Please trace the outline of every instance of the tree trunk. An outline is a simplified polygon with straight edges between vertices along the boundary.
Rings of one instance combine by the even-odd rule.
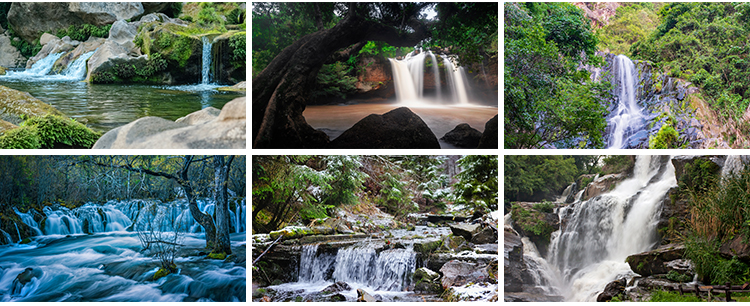
[[[183,188],[188,199],[190,212],[193,218],[204,228],[206,235],[206,248],[212,248],[216,245],[216,229],[212,217],[201,212],[197,204],[193,190],[188,176],[188,172],[193,156],[186,156],[186,161],[180,174],[180,178],[178,182]]]
[[[231,254],[231,246],[229,234],[230,230],[230,219],[228,203],[228,198],[227,185],[230,167],[234,157],[231,155],[225,163],[224,156],[214,156],[215,188],[214,192],[216,219],[216,242],[214,246],[213,253],[218,253]]]
[[[333,28],[316,32],[305,36],[283,50],[253,81],[252,97],[253,105],[253,148],[322,148],[328,145],[329,140],[327,135],[321,131],[316,130],[307,123],[302,114],[316,82],[317,75],[321,67],[332,54],[340,49],[362,41],[384,41],[394,46],[414,46],[427,35],[426,28],[416,27],[417,31],[409,34],[400,33],[397,29],[368,20],[356,13],[356,5],[352,3],[346,16]]]

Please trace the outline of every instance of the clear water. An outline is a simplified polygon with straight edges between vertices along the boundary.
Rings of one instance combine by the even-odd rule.
[[[196,86],[192,87],[182,86],[123,85],[103,84],[92,84],[76,81],[40,81],[0,78],[0,85],[29,93],[36,98],[55,107],[70,117],[85,124],[96,131],[104,132],[129,123],[137,119],[148,116],[161,117],[170,120],[175,120],[188,114],[210,106],[220,109],[229,101],[245,94],[221,92],[214,89],[218,86]]]

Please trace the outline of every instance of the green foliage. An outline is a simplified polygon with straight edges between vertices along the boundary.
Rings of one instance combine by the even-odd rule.
[[[358,54],[361,55],[363,54],[373,56],[381,56],[387,58],[394,58],[398,56],[402,56],[407,54],[414,49],[410,47],[394,47],[384,42],[378,41],[368,41],[360,50]]]
[[[39,39],[35,40],[33,43],[29,43],[17,36],[14,31],[12,27],[8,23],[6,33],[10,37],[11,45],[18,49],[19,53],[25,57],[32,57],[38,53],[42,48],[41,44],[39,43]]]
[[[635,163],[635,159],[633,156],[621,155],[611,155],[604,158],[603,161],[604,165],[602,166],[602,170],[601,174],[604,175],[616,173],[620,173],[628,171],[634,167]]]
[[[328,163],[327,174],[329,178],[329,183],[324,188],[321,198],[321,202],[334,206],[354,204],[357,202],[356,194],[362,189],[362,184],[367,176],[359,170],[360,164],[358,156],[332,155],[326,158]]]
[[[200,4],[201,9],[198,14],[197,23],[202,26],[207,26],[222,25],[222,19],[216,11],[216,8],[212,6],[209,2],[204,2]]]
[[[245,22],[245,11],[239,8],[235,8],[227,14],[226,19],[227,17],[227,24],[241,24]]]
[[[695,159],[692,163],[685,164],[683,171],[684,174],[678,179],[681,189],[700,195],[715,187],[719,179],[719,172],[721,169],[717,164],[711,161],[702,159]]]
[[[15,148],[32,149],[65,147],[84,148],[91,148],[101,135],[91,130],[85,126],[71,119],[68,119],[53,115],[46,115],[43,117],[33,117],[23,123],[20,127],[7,132],[0,137],[0,147],[5,148]]]
[[[558,194],[568,185],[574,181],[580,171],[576,167],[574,158],[559,156],[537,156],[531,155],[519,156],[507,155],[504,160],[504,195],[505,201],[532,201],[547,197],[553,194]]]
[[[552,213],[555,207],[554,203],[545,201],[542,201],[544,202],[534,204],[533,208],[538,211],[548,213]]]
[[[750,29],[742,20],[747,20],[748,3],[668,3],[660,9],[661,24],[651,34],[631,46],[632,55],[658,63],[671,72],[673,77],[687,78],[701,87],[707,96],[710,107],[725,118],[739,120],[750,103],[750,85],[747,81],[750,77],[750,65],[746,56],[750,49],[748,42]]]
[[[152,53],[145,62],[138,62],[134,64],[116,64],[113,68],[111,72],[105,72],[91,77],[95,83],[109,83],[126,81],[143,82],[157,82],[160,80],[153,80],[150,78],[167,69],[168,63],[166,59],[164,59],[160,53]]]
[[[452,53],[458,54],[462,66],[469,66],[465,63],[477,63],[497,58],[498,24],[498,7],[493,3],[472,3],[464,2],[458,3],[442,2],[435,6],[438,21],[432,27],[431,46],[438,46],[449,47]]]
[[[679,134],[672,125],[673,120],[667,120],[661,127],[655,136],[649,137],[649,149],[664,149],[679,148]]]
[[[376,198],[376,204],[379,206],[384,207],[387,212],[398,216],[402,216],[414,211],[415,207],[410,202],[411,198],[409,192],[406,188],[406,183],[402,181],[400,175],[387,172],[380,176],[381,182],[380,196]]]
[[[317,76],[317,85],[316,90],[312,92],[312,98],[328,97],[333,96],[345,99],[347,95],[356,92],[356,86],[357,78],[348,74],[352,71],[352,67],[340,62],[336,62],[329,65],[323,65]]]
[[[597,41],[590,29],[588,22],[578,8],[566,3],[527,3],[522,7],[514,3],[505,3],[505,67],[504,71],[505,121],[505,148],[540,148],[549,146],[564,147],[584,147],[599,148],[604,146],[601,132],[606,126],[604,106],[599,102],[609,97],[610,84],[588,82],[589,73],[577,69],[580,62],[598,65],[602,63],[601,58],[594,56]]]
[[[90,36],[107,38],[112,25],[110,24],[101,26],[97,26],[90,24],[84,24],[82,25],[71,25],[66,29],[61,29],[57,31],[56,36],[60,38],[67,36],[74,40],[82,41],[86,41]]]
[[[497,155],[467,155],[458,160],[458,164],[462,167],[463,171],[456,175],[458,181],[454,185],[454,190],[455,202],[459,204],[465,204],[472,208],[476,211],[483,212],[493,211],[497,209],[498,195],[498,159]]]
[[[239,33],[232,35],[228,41],[230,49],[231,59],[230,63],[231,63],[233,67],[237,68],[241,67],[245,67],[246,63],[246,32],[239,32]]]
[[[680,273],[675,270],[671,270],[667,273],[666,278],[673,281],[680,282],[684,283],[692,281],[692,277],[689,275]]]
[[[544,241],[549,241],[550,236],[554,229],[551,225],[544,222],[544,216],[542,212],[538,211],[534,207],[534,210],[527,210],[520,206],[521,205],[513,204],[511,210],[511,215],[515,223],[519,225],[525,232],[532,233],[539,237]]]
[[[702,299],[693,295],[684,294],[686,295],[680,295],[678,292],[658,290],[652,294],[650,302],[702,302]]]
[[[603,50],[607,49],[614,54],[624,54],[630,56],[630,46],[650,33],[655,30],[659,22],[659,17],[657,13],[662,4],[656,3],[622,3],[622,6],[618,7],[615,16],[609,20],[608,24],[597,30],[596,34],[599,39],[599,49]]]

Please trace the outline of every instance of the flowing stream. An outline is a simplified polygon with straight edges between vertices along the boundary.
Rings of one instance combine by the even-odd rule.
[[[610,116],[609,123],[611,131],[609,137],[609,148],[614,149],[624,148],[627,144],[628,138],[644,128],[645,124],[645,119],[637,102],[636,82],[638,78],[634,63],[630,59],[623,55],[618,55],[615,59],[614,67],[613,69],[617,76],[616,83],[619,89],[617,93],[618,99],[618,104],[616,108]]]
[[[92,84],[80,81],[84,79],[86,74],[86,61],[92,56],[93,52],[86,53],[71,63],[59,74],[51,74],[53,65],[64,53],[51,54],[33,64],[31,68],[17,71],[10,70],[4,75],[0,76],[0,85],[29,93],[36,98],[55,107],[70,117],[85,124],[96,131],[105,132],[146,116],[155,116],[171,120],[175,120],[188,114],[211,106],[220,109],[232,99],[243,96],[244,93],[225,92],[216,90],[220,85],[212,83],[210,71],[212,59],[211,55],[212,45],[209,39],[204,37],[202,72],[201,79],[192,85],[168,86],[140,85]]]
[[[205,247],[205,235],[202,227],[190,216],[185,199],[168,203],[146,200],[126,201],[111,201],[103,205],[89,204],[71,210],[61,206],[45,207],[43,212],[17,213],[23,222],[39,234],[28,242],[0,246],[0,301],[115,301],[124,302],[147,301],[246,301],[246,270],[244,265],[237,265],[230,261],[212,260],[196,254]],[[145,230],[149,224],[158,232],[174,238],[176,228],[180,231],[175,261],[179,271],[154,281],[153,277],[158,268],[157,260],[142,253],[142,245],[135,230]],[[233,232],[230,236],[232,248],[237,256],[245,256],[245,202],[235,202],[237,208],[229,213]],[[215,205],[208,200],[200,200],[199,207],[204,213],[212,213]],[[23,273],[35,276],[25,283],[18,280]],[[33,217],[45,216],[41,226]]]
[[[525,258],[538,288],[544,295],[563,295],[566,301],[595,301],[597,296],[604,288],[607,283],[620,278],[635,275],[625,261],[627,256],[652,249],[657,242],[656,227],[661,211],[662,202],[669,189],[677,185],[673,166],[669,159],[658,156],[637,156],[633,176],[620,183],[615,189],[607,193],[582,202],[578,202],[559,209],[558,214],[564,226],[562,231],[556,231],[552,235],[547,258],[541,258],[535,250],[527,250],[527,241],[524,241]]]

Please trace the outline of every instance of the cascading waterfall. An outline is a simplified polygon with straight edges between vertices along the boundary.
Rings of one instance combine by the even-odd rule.
[[[203,44],[202,51],[202,69],[201,73],[202,75],[201,84],[210,84],[211,79],[211,75],[210,71],[212,58],[212,44],[210,40],[209,40],[207,36],[203,36],[201,40]]]
[[[609,121],[611,129],[609,144],[609,148],[618,149],[623,148],[628,137],[634,134],[644,127],[645,120],[637,103],[636,96],[636,88],[637,72],[634,64],[630,59],[623,55],[619,55],[615,58],[614,69],[617,74],[617,83],[619,87],[618,95],[618,105]]]
[[[56,61],[64,55],[64,52],[49,55],[46,57],[34,63],[31,68],[23,71],[8,71],[6,75],[1,77],[12,79],[33,79],[45,81],[76,81],[83,80],[85,77],[87,68],[86,63],[89,58],[96,52],[94,50],[81,55],[71,63],[59,74],[50,75]]]
[[[400,103],[409,106],[421,106],[432,105],[423,98],[424,84],[424,70],[426,54],[422,51],[415,51],[408,54],[401,60],[393,58],[388,58],[391,64],[397,98]],[[442,56],[445,73],[451,98],[448,100],[443,99],[439,75],[439,70],[437,58],[433,53],[428,51],[433,64],[433,72],[435,79],[438,101],[449,104],[468,104],[467,83],[467,79],[463,67],[455,67],[450,59],[446,56]]]
[[[598,294],[606,284],[621,277],[634,275],[625,259],[629,255],[649,250],[656,244],[656,226],[658,222],[662,202],[669,189],[676,185],[674,168],[668,158],[656,156],[637,156],[633,177],[622,182],[611,192],[588,200],[560,208],[558,214],[565,223],[564,231],[558,231],[552,234],[547,261],[556,268],[538,275],[545,275],[545,284],[561,284],[555,289],[566,294],[565,298],[569,301],[595,301]]]
[[[85,78],[87,70],[87,64],[86,66],[87,61],[96,51],[91,51],[80,56],[63,71],[62,75],[66,78],[72,80],[82,80]]]
[[[61,52],[62,53],[51,54],[44,58],[34,63],[31,68],[21,71],[7,71],[5,76],[2,77],[14,79],[32,78],[47,75],[52,69],[55,62],[65,53]]]
[[[34,220],[33,216],[29,213],[22,213],[19,211],[15,207],[13,208],[15,212],[20,218],[23,223],[27,225],[33,229],[36,235],[43,235],[42,231],[39,228],[39,224]]]

